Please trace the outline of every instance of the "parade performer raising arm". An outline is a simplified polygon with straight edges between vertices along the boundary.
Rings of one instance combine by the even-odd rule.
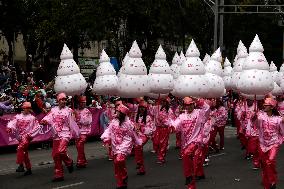
[[[115,177],[117,181],[117,189],[127,189],[127,178],[128,180],[126,165],[126,158],[131,152],[133,145],[142,145],[142,140],[138,138],[134,130],[133,122],[130,121],[127,115],[129,112],[128,108],[122,104],[120,104],[117,109],[117,117],[111,121],[108,127],[102,135],[101,138],[105,144],[111,145],[114,156],[114,167]]]
[[[51,109],[48,115],[42,119],[41,124],[47,124],[51,125],[54,133],[52,152],[52,156],[54,161],[54,177],[53,182],[64,181],[64,175],[62,162],[64,162],[68,169],[69,173],[73,173],[73,160],[69,157],[67,153],[67,149],[69,141],[72,137],[72,133],[79,137],[79,129],[74,119],[73,110],[66,106],[66,102],[67,98],[64,92],[57,95],[57,100],[59,105]]]
[[[86,108],[86,98],[85,96],[81,96],[79,99],[79,109],[76,109],[74,113],[75,113],[75,115],[76,121],[80,129],[80,136],[77,140],[76,138],[76,146],[78,154],[77,159],[77,165],[76,163],[77,168],[85,168],[87,164],[87,161],[85,156],[84,145],[87,139],[87,137],[90,133],[91,131],[92,115],[90,111]]]
[[[195,178],[194,167],[197,167],[193,164],[195,163],[194,158],[195,160],[196,153],[198,146],[199,135],[201,130],[202,124],[205,124],[204,117],[208,117],[209,110],[209,106],[207,106],[203,109],[195,109],[195,103],[192,98],[186,97],[184,99],[184,104],[186,111],[180,115],[177,119],[173,120],[168,120],[168,124],[173,126],[176,131],[181,131],[182,158],[183,164],[184,174],[186,178],[186,184],[189,189],[196,189],[195,182]]]
[[[32,138],[38,129],[39,127],[37,119],[31,114],[31,103],[29,102],[24,102],[22,106],[23,112],[20,114],[16,115],[14,119],[9,122],[8,123],[7,128],[7,132],[10,134],[15,133],[16,137],[19,142],[17,149],[17,159],[16,163],[20,165],[19,166],[16,170],[16,172],[24,172],[26,167],[26,173],[25,171],[24,175],[31,175],[32,173],[31,169],[31,165],[28,153],[28,148]],[[24,167],[25,164],[25,169]]]

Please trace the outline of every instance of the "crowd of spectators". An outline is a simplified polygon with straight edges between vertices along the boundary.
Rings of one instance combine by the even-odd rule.
[[[32,71],[24,71],[16,69],[13,65],[9,64],[8,56],[4,55],[0,67],[0,116],[6,113],[17,113],[21,111],[21,106],[24,101],[28,101],[31,102],[33,111],[35,115],[42,113],[46,113],[52,107],[56,105],[56,94],[53,89],[54,83],[54,78],[49,81],[45,82],[40,78],[46,73],[39,66],[39,73],[34,74]],[[99,107],[99,103],[100,99],[92,94],[90,84],[87,89],[85,93],[87,97],[87,105]],[[76,97],[71,101],[71,97],[68,102],[70,106],[76,108],[77,104]]]

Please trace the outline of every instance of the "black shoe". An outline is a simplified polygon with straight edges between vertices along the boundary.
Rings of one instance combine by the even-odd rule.
[[[115,189],[127,189],[127,186],[120,186],[122,187],[118,187]]]
[[[186,176],[185,185],[187,185],[191,184],[192,180],[193,182],[193,177],[191,176],[187,177]]]
[[[78,169],[85,168],[86,168],[86,165],[80,165],[76,164],[76,166]]]
[[[52,179],[52,182],[59,182],[64,181],[64,177],[60,177]]]
[[[140,171],[136,173],[138,174],[136,175],[145,175],[145,171]]]
[[[71,173],[75,170],[74,169],[73,162],[72,163],[70,166],[67,166],[68,172]]]
[[[32,173],[31,169],[27,169],[27,170],[24,174],[24,176],[32,175]]]
[[[276,184],[272,184],[270,188],[271,189],[276,189]]]
[[[205,179],[205,176],[203,175],[201,176],[197,176],[196,175],[195,180],[200,180]]]
[[[25,172],[24,166],[23,165],[19,165],[17,169],[16,168],[16,172]]]
[[[123,178],[123,182],[125,186],[122,187],[127,187],[128,179],[128,175],[124,180]]]

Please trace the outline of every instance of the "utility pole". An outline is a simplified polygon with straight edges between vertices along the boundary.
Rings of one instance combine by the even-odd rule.
[[[220,14],[219,33],[219,46],[221,49],[221,53],[223,49],[224,51],[223,40],[223,23],[224,19],[223,21],[224,15],[222,14]],[[223,8],[224,3],[224,0],[220,0],[220,12],[224,12],[224,6]]]
[[[218,4],[218,0],[215,0],[214,11],[214,17],[215,15],[214,20],[214,49],[213,51],[217,49],[218,33],[218,23],[219,13],[217,12],[219,12],[218,8],[219,10]]]

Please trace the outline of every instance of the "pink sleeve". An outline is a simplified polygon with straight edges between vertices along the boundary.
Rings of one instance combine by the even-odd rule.
[[[12,129],[12,130],[14,133],[17,127],[17,118],[15,117],[14,119],[8,122],[7,127],[8,128]]]
[[[130,136],[131,136],[135,144],[139,146],[142,145],[143,142],[141,138],[139,138],[136,132],[130,129],[129,132],[130,132]]]
[[[83,113],[86,115],[84,115],[82,120],[81,118],[81,123],[84,125],[90,125],[92,122],[92,115],[90,111],[88,110],[87,110]]]
[[[41,120],[44,120],[48,122],[48,124],[52,125],[53,123],[53,109],[51,109],[51,111]]]
[[[41,127],[38,122],[38,120],[34,117],[33,116],[33,120],[31,124],[32,124],[32,129],[29,133],[29,134],[31,137],[35,137],[39,132]]]
[[[107,129],[106,127],[106,129],[103,134],[102,134],[100,138],[104,141],[103,142],[111,141],[110,140],[111,138],[110,133],[111,123]]]
[[[77,138],[80,136],[80,130],[76,122],[74,117],[70,111],[69,118],[69,125],[73,135]]]
[[[279,121],[280,133],[283,139],[284,135],[284,124],[282,116],[280,119],[279,117]]]
[[[144,134],[149,135],[151,135],[155,130],[155,126],[154,122],[151,117],[151,116],[148,115],[146,118],[146,123],[145,130]]]
[[[174,120],[171,119],[167,122],[169,122],[169,126],[170,124],[173,128],[174,126],[175,131],[179,132],[178,131],[180,130],[180,126],[182,122],[182,115],[183,115],[182,113],[179,117]]]

